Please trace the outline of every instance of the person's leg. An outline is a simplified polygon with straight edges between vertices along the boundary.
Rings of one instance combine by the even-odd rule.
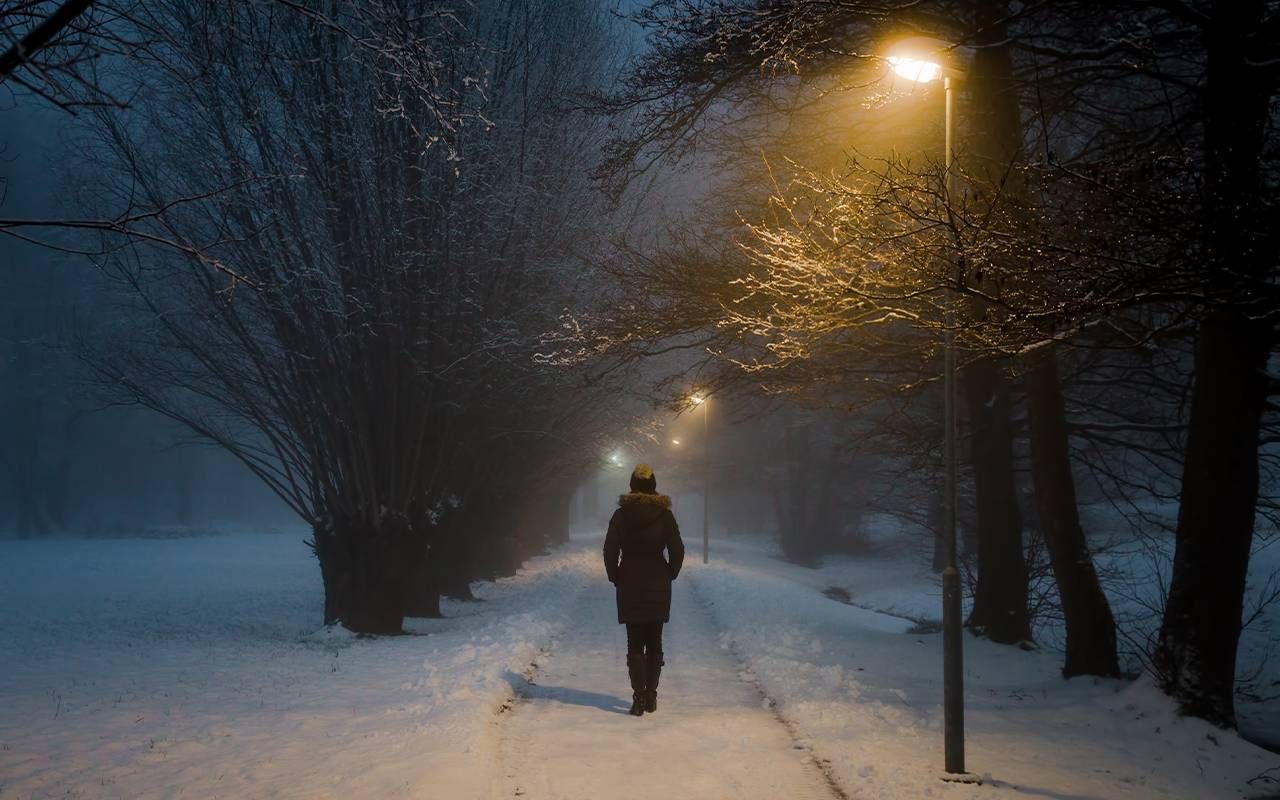
[[[643,656],[648,638],[647,626],[643,624],[626,623],[627,651],[628,656],[635,655]]]
[[[662,637],[664,624],[661,621],[647,626],[644,634],[645,638],[645,651],[647,656],[656,658],[660,661],[663,653]]]
[[[646,674],[647,680],[645,701],[645,710],[651,712],[656,711],[656,692],[662,668],[664,664],[662,637],[663,623],[659,622],[648,625],[645,632],[646,646]]]
[[[633,702],[630,713],[637,716],[643,713],[643,709],[645,705],[645,693],[647,682],[647,665],[645,657],[645,648],[648,630],[646,625],[628,623],[626,627],[627,633],[627,663],[630,681],[633,691]]]

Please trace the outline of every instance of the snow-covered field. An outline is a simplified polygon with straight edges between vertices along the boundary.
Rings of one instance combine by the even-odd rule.
[[[446,620],[412,620],[412,630],[429,636],[359,639],[320,628],[321,593],[317,566],[298,534],[157,540],[0,542],[0,798],[301,798],[478,797],[487,787],[484,764],[489,718],[512,693],[511,682],[564,621],[588,575],[588,553],[577,551],[536,559],[520,576],[476,587],[483,603],[445,603]]]
[[[1280,757],[1194,720],[1177,719],[1170,704],[1149,683],[1060,679],[1057,655],[993,646],[966,636],[968,762],[984,786],[941,783],[940,636],[912,631],[912,618],[937,615],[929,574],[904,557],[834,559],[818,571],[785,564],[760,539],[713,540],[711,565],[700,565],[694,547],[677,589],[660,712],[637,720],[629,716],[622,640],[599,562],[597,531],[532,562],[516,577],[475,587],[484,603],[446,603],[447,620],[412,622],[416,636],[362,639],[318,629],[319,573],[299,535],[240,535],[179,540],[0,542],[0,798],[290,797],[593,798],[649,797],[640,765],[653,764],[653,781],[692,788],[689,797],[820,796],[831,779],[851,798],[1230,798],[1280,792],[1280,784],[1254,779],[1270,768],[1280,780]],[[822,596],[830,585],[840,585],[861,608]]]

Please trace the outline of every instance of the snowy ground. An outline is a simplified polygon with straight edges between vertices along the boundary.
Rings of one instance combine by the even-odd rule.
[[[475,587],[482,603],[446,605],[449,620],[413,622],[416,636],[367,640],[314,630],[320,602],[317,570],[299,536],[225,536],[167,541],[0,542],[0,798],[319,797],[577,798],[697,797],[997,798],[1234,798],[1276,793],[1280,785],[1248,780],[1280,765],[1279,757],[1199,722],[1175,718],[1168,702],[1146,683],[1060,679],[1056,656],[966,641],[969,767],[989,780],[979,787],[940,783],[939,635],[907,632],[936,606],[928,578],[902,559],[837,560],[817,572],[782,563],[758,540],[713,541],[712,565],[697,564],[696,547],[677,586],[659,712],[639,719],[628,716],[623,631],[614,624],[611,591],[600,573],[597,532],[534,562],[514,578]],[[819,589],[842,583],[853,601],[901,615],[884,614],[828,599]]]
[[[731,652],[717,646],[719,632],[707,610],[695,601],[688,582],[678,581],[673,594],[673,617],[664,634],[666,664],[660,686],[658,712],[638,719],[628,715],[630,693],[624,664],[626,643],[622,628],[617,625],[612,586],[599,580],[582,597],[574,623],[550,646],[530,684],[521,688],[519,701],[499,727],[501,778],[493,798],[596,798],[650,800],[657,798],[825,800],[833,796],[811,754],[795,742]]]
[[[565,619],[590,575],[591,560],[583,550],[538,559],[514,579],[475,587],[485,603],[445,603],[446,620],[412,622],[420,636],[368,639],[316,632],[321,605],[318,569],[299,536],[223,536],[166,541],[0,542],[0,798],[301,798],[480,797],[487,789],[489,720],[512,692],[510,678],[525,668]]]
[[[1108,504],[1081,507],[1100,573],[1119,627],[1122,670],[1135,675],[1146,672],[1145,657],[1159,629],[1174,551],[1172,536],[1136,537],[1128,521]],[[940,584],[927,568],[933,547],[923,532],[913,534],[892,517],[870,514],[863,521],[863,530],[877,550],[877,558],[828,556],[818,569],[789,572],[790,578],[820,590],[844,590],[848,602],[936,626],[941,612]],[[1237,664],[1236,710],[1241,728],[1254,741],[1266,743],[1270,750],[1280,750],[1280,602],[1265,603],[1280,588],[1280,540],[1259,544],[1251,558],[1244,616],[1250,621],[1241,635]],[[1034,634],[1037,644],[1047,651],[1060,653],[1066,637],[1062,620],[1046,612],[1035,619]],[[744,559],[772,553],[773,547],[759,537],[735,537],[731,544]],[[1151,503],[1144,512],[1170,526],[1176,521],[1177,503]],[[1048,572],[1032,592],[1045,592],[1056,605],[1057,590]]]
[[[980,787],[941,786],[937,780],[941,741],[940,635],[910,633],[915,623],[829,600],[816,589],[833,584],[849,588],[852,602],[912,617],[936,616],[937,601],[926,571],[901,559],[834,559],[825,569],[809,570],[779,562],[759,540],[721,544],[721,558],[695,573],[695,591],[712,609],[724,641],[743,657],[748,669],[817,756],[829,762],[832,773],[850,797],[874,798],[977,798],[1015,796],[1108,800],[1136,798],[1226,798],[1268,796],[1280,783],[1249,780],[1274,767],[1280,774],[1280,757],[1196,720],[1177,718],[1169,701],[1145,680],[1136,683],[1087,679],[1062,680],[1057,653],[1024,652],[965,636],[967,767],[988,780]]]

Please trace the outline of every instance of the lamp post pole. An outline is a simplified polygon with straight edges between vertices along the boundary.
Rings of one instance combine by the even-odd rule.
[[[944,324],[944,440],[945,478],[944,567],[942,573],[943,605],[944,735],[944,752],[945,772],[952,774],[965,774],[964,731],[962,613],[960,577],[957,567],[956,493],[956,421],[956,385],[954,288],[948,288]],[[953,93],[951,76],[944,76],[945,114],[944,130],[945,148],[944,195],[946,210],[950,216],[953,196]]]
[[[703,418],[704,428],[703,432],[704,454],[704,488],[703,539],[702,560],[703,564],[707,564],[709,560],[709,513],[710,467],[710,457],[708,415],[709,397],[703,397],[701,403],[703,410]]]
[[[963,678],[962,593],[957,565],[956,497],[957,427],[955,328],[957,292],[949,280],[945,291],[944,330],[944,514],[943,529],[939,534],[942,540],[944,742],[945,764],[944,780],[956,782],[975,782],[975,777],[965,772]],[[916,37],[897,43],[896,53],[886,57],[895,72],[913,82],[928,83],[942,76],[945,102],[943,210],[954,220],[952,206],[955,195],[953,128],[953,75],[957,74],[956,45],[928,37]],[[961,262],[957,258],[955,278],[960,278]]]

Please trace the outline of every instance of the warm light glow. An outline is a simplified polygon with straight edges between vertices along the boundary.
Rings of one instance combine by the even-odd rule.
[[[690,399],[691,403],[696,406],[702,404],[706,398],[700,395],[693,395]]]
[[[678,439],[674,439],[674,437],[671,441],[671,444],[675,446],[679,446],[680,444],[680,440]]]
[[[914,82],[925,83],[936,80],[942,76],[942,67],[939,63],[901,56],[890,56],[886,58],[895,73],[902,77]]]

